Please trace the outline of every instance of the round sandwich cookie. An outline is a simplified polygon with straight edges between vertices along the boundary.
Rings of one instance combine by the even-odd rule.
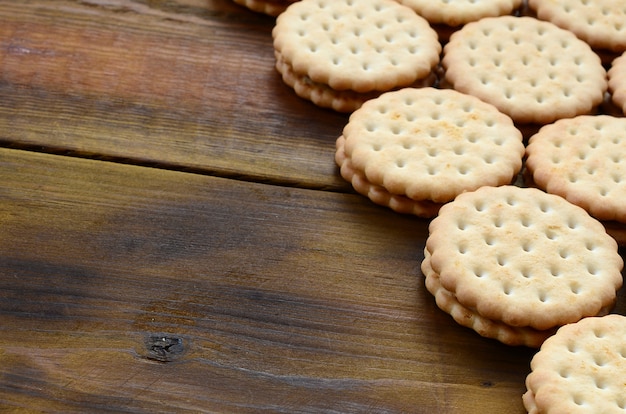
[[[496,339],[506,344],[537,347],[559,327],[588,316],[606,315],[614,306],[617,291],[622,285],[623,262],[614,239],[608,235],[600,222],[592,217],[583,209],[558,196],[546,193],[538,189],[513,186],[485,187],[459,195],[455,200],[442,206],[438,215],[430,223],[422,270],[426,277],[425,285],[443,311],[450,313],[459,324],[473,329],[484,337]]]
[[[526,378],[527,392],[522,396],[523,403],[529,414],[560,413],[576,414],[621,413],[626,412],[626,317],[615,314],[585,318],[578,322],[563,326],[551,337],[546,340],[530,362],[531,371]]]
[[[532,184],[550,193],[558,195],[583,208],[591,215],[604,223],[608,223],[607,231],[617,239],[620,244],[624,243],[623,232],[614,232],[613,229],[626,228],[626,118],[606,115],[583,115],[573,118],[562,119],[543,127],[530,138],[526,150],[526,166],[532,180]]]
[[[501,16],[485,18],[468,24],[451,36],[449,43],[445,46],[442,61],[446,83],[456,90],[473,95],[496,106],[499,110],[507,114],[518,124],[545,124],[563,118],[590,113],[602,103],[607,87],[606,72],[598,55],[583,41],[577,38],[574,34],[551,23],[528,17]]]
[[[232,0],[236,3],[256,12],[266,14],[270,16],[276,17],[281,13],[291,4],[299,0]]]
[[[518,12],[522,6],[523,0],[458,0],[454,1],[446,0],[397,0],[401,3],[413,9],[420,15],[426,19],[437,32],[442,43],[447,42],[451,33],[457,30],[465,24],[470,22],[479,20],[485,17],[492,17],[506,15],[510,15]]]
[[[536,15],[540,19],[547,21],[572,32],[579,38],[589,44],[601,57],[605,63],[609,63],[616,55],[626,51],[626,2],[615,0],[561,0],[557,1],[535,0],[528,0],[529,7]]]
[[[458,194],[487,185],[494,186],[509,184],[514,180],[521,168],[524,151],[521,134],[509,117],[498,111],[495,107],[472,96],[448,89],[424,88],[405,88],[397,91],[388,92],[363,104],[361,108],[352,113],[337,142],[336,160],[343,178],[351,183],[357,192],[369,197],[375,203],[389,207],[398,212],[409,213],[424,217],[434,217],[441,205],[454,199]]]
[[[612,102],[618,107],[621,115],[626,115],[626,53],[624,53],[615,59],[614,59],[608,71],[608,80],[609,94],[610,92]]]
[[[298,96],[311,101],[316,105],[342,112],[352,112],[364,102],[386,91],[412,86],[434,85],[437,79],[435,70],[439,62],[441,47],[436,34],[427,21],[409,8],[393,0],[301,0],[291,5],[277,17],[275,26],[272,32],[277,69],[286,84],[293,88]]]

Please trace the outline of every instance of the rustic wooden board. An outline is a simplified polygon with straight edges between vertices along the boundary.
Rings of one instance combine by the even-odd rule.
[[[273,186],[157,169],[7,149],[1,149],[0,160],[0,407],[67,412],[105,411],[154,412],[305,412],[524,413],[521,397],[533,350],[505,346],[455,324],[450,317],[439,310],[425,288],[419,267],[429,222],[393,213],[357,195]],[[626,295],[621,291],[616,312],[626,312]]]
[[[336,173],[333,158],[335,142],[348,117],[315,106],[299,98],[284,84],[275,68],[271,35],[274,18],[254,13],[227,0],[132,1],[128,0],[86,0],[74,2],[62,0],[41,0],[24,2],[0,1],[0,141],[15,147],[42,147],[46,150],[203,172],[208,174],[311,188],[324,188],[339,191],[349,190],[349,186]]]
[[[533,349],[507,347],[462,328],[438,308],[424,286],[420,266],[429,221],[390,212],[355,194],[339,176],[333,161],[334,143],[348,117],[324,110],[296,97],[275,72],[271,40],[272,18],[248,11],[229,0],[0,0],[0,147],[0,184],[0,412],[246,412],[524,413],[521,399]],[[626,293],[621,290],[615,312],[626,315]]]

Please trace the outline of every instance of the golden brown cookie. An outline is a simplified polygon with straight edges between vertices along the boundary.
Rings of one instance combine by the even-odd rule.
[[[461,194],[453,201],[441,207],[438,216],[431,221],[426,247],[430,256],[430,266],[438,278],[442,288],[451,293],[459,304],[487,320],[499,322],[511,327],[546,331],[585,317],[606,314],[614,305],[617,290],[621,287],[623,262],[614,239],[608,235],[600,222],[588,215],[586,211],[558,196],[545,193],[537,189],[512,186],[483,187],[475,191]]]
[[[626,223],[626,118],[606,115],[589,115],[559,120],[543,127],[530,138],[526,151],[527,158],[526,165],[536,185],[550,193],[556,194],[583,208],[599,220]]]
[[[278,70],[288,84],[297,85],[299,96],[306,97],[320,106],[343,110],[343,103],[336,104],[333,99],[333,91],[340,92],[338,100],[345,101],[344,93],[359,94],[383,93],[382,92],[413,85],[433,79],[432,75],[439,62],[441,47],[436,34],[425,19],[419,16],[411,9],[392,0],[302,0],[293,4],[277,18],[272,34]],[[353,109],[348,106],[347,112]]]
[[[562,327],[551,337],[546,340],[531,361],[531,371],[526,380],[527,391],[523,396],[523,402],[529,414],[556,413],[583,414],[614,413],[618,414],[626,412],[626,316],[612,314],[601,317],[590,317]]]
[[[338,153],[336,160],[346,180],[351,181],[357,190],[371,197],[370,191],[359,190],[361,185],[376,189],[377,194],[386,194],[388,199],[405,201],[438,206],[453,199],[460,193],[473,190],[484,185],[498,186],[511,183],[521,168],[524,149],[521,134],[509,118],[494,107],[472,96],[462,94],[456,91],[431,88],[406,88],[398,91],[388,92],[375,99],[370,100],[352,114],[337,144]],[[372,200],[385,205],[386,201]],[[359,178],[356,186],[354,177]]]
[[[571,31],[579,38],[583,40],[595,49],[603,49],[621,53],[626,50],[626,3],[614,0],[561,0],[557,1],[535,0],[528,0],[528,5],[536,14],[539,19],[549,21],[564,29]]]
[[[476,96],[485,101],[491,103],[518,123],[546,124],[562,118],[589,113],[602,102],[607,88],[606,72],[599,58],[587,44],[572,33],[551,23],[528,17],[502,16],[482,19],[468,24],[452,35],[449,43],[445,46],[442,64],[445,70],[445,80],[456,90]]]

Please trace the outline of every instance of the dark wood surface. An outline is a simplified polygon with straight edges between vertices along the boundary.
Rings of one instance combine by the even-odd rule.
[[[259,15],[225,0],[132,1],[128,0],[35,1],[0,1],[0,260],[0,412],[85,412],[366,413],[524,413],[521,397],[534,350],[503,345],[459,326],[437,308],[426,288],[419,268],[428,231],[426,220],[394,213],[352,192],[338,174],[333,159],[335,141],[347,118],[299,100],[274,71],[271,43],[272,18]],[[626,295],[620,290],[616,313],[626,314]]]
[[[20,2],[0,0],[0,139],[9,143],[66,151],[79,155],[98,156],[202,173],[298,186],[345,191],[349,187],[335,172],[333,160],[334,143],[347,119],[346,115],[320,109],[298,98],[283,82],[275,69],[271,35],[274,19],[248,11],[229,0],[134,1],[128,0],[63,1],[43,0]]]

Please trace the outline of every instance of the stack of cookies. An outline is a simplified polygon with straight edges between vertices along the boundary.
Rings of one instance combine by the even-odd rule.
[[[384,92],[409,86],[433,86],[437,79],[435,70],[439,62],[441,47],[436,34],[427,21],[409,8],[393,0],[302,0],[293,4],[278,16],[272,33],[277,68],[286,84],[293,88],[298,96],[311,101],[316,105],[342,112],[351,112],[360,107],[362,103]]]
[[[550,193],[556,194],[581,207],[603,223],[611,235],[621,244],[626,244],[626,118],[606,115],[582,116],[563,119],[543,127],[531,137],[526,149],[527,159],[528,185],[534,185]]]
[[[571,32],[553,24],[530,17],[503,16],[483,19],[468,24],[453,34],[445,47],[441,63],[445,73],[446,84],[459,91],[476,96],[492,104],[513,119],[519,128],[534,131],[536,124],[540,126],[563,118],[592,113],[603,101],[607,86],[606,71],[600,59],[587,43],[579,39]]]
[[[608,235],[600,222],[588,215],[586,211],[558,196],[545,193],[537,189],[512,186],[486,187],[459,195],[455,200],[441,207],[438,216],[431,221],[422,266],[427,289],[433,294],[439,307],[453,317],[459,324],[473,329],[484,337],[496,339],[506,344],[538,347],[561,326],[576,322],[585,317],[606,315],[614,305],[617,291],[622,285],[623,262],[614,239]]]
[[[626,51],[626,3],[613,0],[595,0],[591,1],[571,0],[550,1],[540,0],[528,0],[529,10],[536,15],[539,19],[551,22],[558,26],[571,32],[591,46],[596,53],[600,56],[605,64],[610,64],[614,58]]]
[[[555,335],[547,339],[531,362],[531,371],[526,380],[527,391],[523,396],[523,403],[530,414],[553,413],[626,413],[626,317],[619,315],[608,315],[601,317],[592,317],[560,328]]]
[[[521,133],[513,124],[512,120],[491,105],[471,96],[447,89],[423,88],[406,88],[398,91],[388,92],[367,102],[352,114],[336,144],[336,162],[344,179],[351,182],[357,192],[368,197],[375,203],[389,207],[397,212],[414,214],[423,217],[434,217],[443,204],[451,201],[459,194],[485,186],[497,186],[511,183],[521,169],[524,150]]]

